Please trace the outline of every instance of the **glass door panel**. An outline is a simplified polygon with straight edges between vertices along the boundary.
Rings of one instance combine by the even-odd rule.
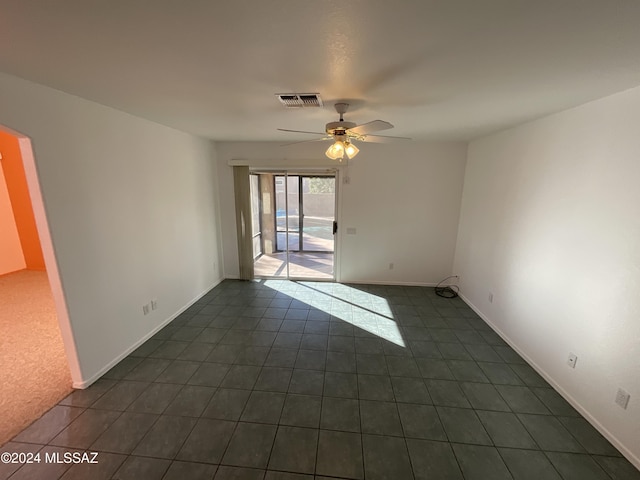
[[[333,227],[335,219],[335,177],[305,176],[302,180],[302,201],[303,219],[302,250],[312,252],[334,252],[334,238]]]
[[[296,175],[287,176],[287,205],[288,238],[288,245],[289,251],[298,251],[301,249],[300,242],[300,229],[301,225],[300,214],[300,202],[299,187],[300,177]]]
[[[277,251],[299,251],[301,247],[300,244],[300,204],[299,185],[300,177],[296,175],[285,176],[275,175],[276,211]]]
[[[286,237],[286,232],[285,178],[283,174],[277,174],[269,172],[261,172],[254,175],[259,177],[259,181],[252,180],[251,186],[252,190],[252,222],[254,229],[254,255],[259,249],[259,253],[254,259],[254,271],[257,278],[287,278],[288,272],[287,251],[278,251],[278,236]],[[258,218],[260,236],[256,238],[256,217]],[[258,189],[258,195],[254,196],[253,192]],[[286,248],[286,239],[284,244]]]
[[[287,213],[286,196],[285,175],[274,175],[274,189],[276,213],[276,251],[286,251]]]
[[[250,191],[251,203],[252,221],[253,243],[253,256],[254,260],[262,255],[262,240],[260,214],[260,177],[255,174],[250,174]]]

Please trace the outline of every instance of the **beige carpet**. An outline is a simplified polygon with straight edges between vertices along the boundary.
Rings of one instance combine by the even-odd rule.
[[[0,276],[0,446],[43,414],[71,391],[71,378],[59,329],[53,300],[46,272],[24,270]]]

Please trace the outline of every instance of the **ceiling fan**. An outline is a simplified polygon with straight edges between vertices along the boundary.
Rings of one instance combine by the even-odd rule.
[[[343,116],[349,108],[349,103],[336,103],[335,108],[339,116],[339,121],[331,122],[326,124],[324,133],[284,129],[278,129],[279,131],[320,135],[324,136],[321,138],[290,143],[285,145],[328,140],[334,140],[334,143],[325,151],[326,156],[334,160],[342,161],[345,154],[350,159],[356,156],[359,150],[352,142],[357,141],[381,143],[396,140],[410,140],[410,138],[402,137],[379,135],[373,133],[393,128],[392,124],[388,122],[380,120],[376,120],[357,126],[355,122],[344,121]]]

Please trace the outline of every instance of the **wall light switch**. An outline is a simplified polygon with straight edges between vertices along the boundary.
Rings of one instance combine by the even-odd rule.
[[[143,308],[143,314],[145,315],[149,314],[150,310],[150,304],[145,304],[147,305],[143,305],[142,310]]]
[[[615,402],[617,404],[624,409],[626,409],[628,405],[630,398],[630,394],[623,389],[619,388],[616,395]]]
[[[567,360],[567,364],[572,368],[575,368],[577,361],[577,355],[570,353]]]

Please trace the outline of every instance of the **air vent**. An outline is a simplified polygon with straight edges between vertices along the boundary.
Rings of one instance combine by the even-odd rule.
[[[322,107],[323,105],[322,101],[319,94],[315,93],[307,93],[303,94],[291,93],[287,93],[285,94],[276,94],[281,103],[287,108],[317,107]]]

